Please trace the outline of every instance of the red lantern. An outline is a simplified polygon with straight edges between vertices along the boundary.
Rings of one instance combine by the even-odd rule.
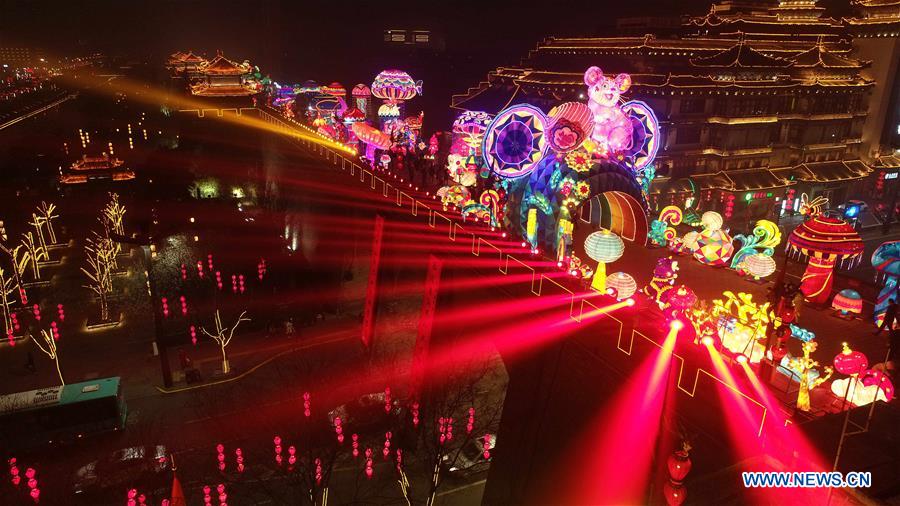
[[[843,374],[849,375],[860,374],[868,367],[868,359],[864,354],[858,351],[853,351],[845,341],[842,345],[843,349],[842,352],[835,356],[833,363],[835,370]]]
[[[664,485],[663,489],[666,502],[670,506],[679,506],[685,502],[687,495],[686,488],[682,485],[677,485],[667,481]]]
[[[687,450],[683,449],[674,452],[668,457],[667,466],[670,477],[671,480],[677,484],[680,484],[691,470],[692,464]]]

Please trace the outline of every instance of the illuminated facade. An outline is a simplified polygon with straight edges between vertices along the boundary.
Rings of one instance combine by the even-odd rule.
[[[220,51],[215,58],[198,66],[198,75],[190,84],[191,93],[196,96],[209,97],[248,97],[259,92],[259,84],[251,79],[252,68],[248,62],[239,64],[225,58]]]
[[[174,77],[179,77],[183,76],[196,77],[199,72],[200,65],[207,63],[206,59],[200,56],[196,55],[191,51],[184,53],[179,51],[169,56],[166,66],[170,71]]]
[[[109,181],[127,181],[135,178],[134,171],[125,166],[123,160],[111,157],[105,153],[100,156],[90,157],[85,155],[79,160],[72,163],[68,169],[63,170],[59,177],[59,182],[66,185],[86,183],[90,181],[104,180]]]
[[[872,174],[873,148],[863,143],[869,109],[887,105],[869,103],[875,81],[867,76],[872,63],[856,53],[855,41],[848,32],[849,21],[826,17],[814,0],[794,0],[777,2],[726,1],[713,5],[708,15],[686,20],[675,35],[662,37],[546,38],[515,67],[502,67],[490,72],[486,81],[453,98],[452,107],[494,113],[511,104],[528,102],[546,111],[561,102],[584,100],[581,68],[599,64],[611,73],[628,72],[632,77],[631,97],[647,102],[658,115],[663,133],[650,200],[651,207],[658,209],[670,204],[684,205],[700,198],[701,209],[719,211],[733,224],[751,224],[760,219],[774,219],[797,210],[800,192],[828,196],[834,205],[859,194],[865,185],[856,182]]]

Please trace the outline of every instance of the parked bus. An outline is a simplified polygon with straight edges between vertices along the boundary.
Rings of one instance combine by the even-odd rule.
[[[122,430],[125,426],[127,411],[125,402],[122,395],[119,377],[114,377],[0,396],[0,447],[21,450],[26,450],[48,444],[73,441],[99,433]]]

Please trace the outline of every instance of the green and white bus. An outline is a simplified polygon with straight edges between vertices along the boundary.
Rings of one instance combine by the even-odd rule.
[[[121,391],[120,378],[114,377],[0,396],[0,447],[21,450],[26,450],[49,444],[74,441],[96,434],[124,429],[127,415],[127,408]]]

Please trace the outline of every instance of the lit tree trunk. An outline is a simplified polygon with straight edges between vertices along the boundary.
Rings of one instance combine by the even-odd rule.
[[[31,264],[33,276],[35,280],[40,280],[40,271],[39,262],[42,260],[44,253],[39,244],[35,244],[33,233],[29,232],[22,235],[24,236],[21,244],[25,247],[27,255],[27,261]]]
[[[10,315],[11,313],[10,306],[12,302],[9,297],[15,289],[12,286],[13,280],[6,277],[2,267],[0,267],[0,307],[2,307],[2,313],[4,325],[4,331],[7,336],[12,334],[14,329]]]
[[[40,206],[38,207],[38,211],[42,217],[47,228],[47,232],[51,243],[56,245],[57,241],[54,229],[52,225],[52,219],[59,217],[53,213],[56,207],[54,204],[48,204],[42,201]]]
[[[219,310],[216,310],[215,318],[216,332],[214,334],[204,328],[201,329],[203,332],[219,344],[222,355],[222,360],[223,374],[230,372],[230,366],[227,359],[226,348],[233,337],[235,331],[241,322],[250,321],[250,318],[244,318],[246,311],[242,312],[233,326],[229,329],[223,326]]]
[[[32,336],[32,341],[40,350],[54,361],[61,385],[65,385],[65,382],[61,370],[56,342],[51,332],[42,329],[40,333],[41,340],[37,339]]]

